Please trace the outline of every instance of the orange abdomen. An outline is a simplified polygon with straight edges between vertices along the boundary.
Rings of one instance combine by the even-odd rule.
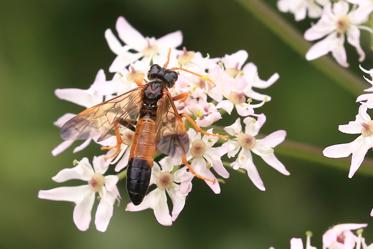
[[[134,157],[143,159],[147,161],[149,167],[152,167],[153,163],[153,158],[156,151],[156,146],[155,142],[156,134],[156,126],[155,121],[149,118],[143,118],[138,120],[134,137],[132,142],[130,154],[130,159],[134,158]]]

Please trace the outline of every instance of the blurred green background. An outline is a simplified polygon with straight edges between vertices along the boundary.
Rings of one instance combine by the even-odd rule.
[[[178,29],[182,30],[184,35],[184,45],[191,50],[198,50],[216,57],[242,49],[249,51],[249,60],[257,63],[262,78],[268,78],[273,72],[278,72],[282,78],[266,92],[274,98],[262,110],[269,117],[263,132],[270,132],[277,129],[286,129],[290,139],[324,147],[331,144],[350,141],[354,137],[341,134],[337,131],[337,125],[353,119],[358,107],[353,96],[337,86],[276,37],[239,4],[235,1],[181,0],[136,1],[124,0],[69,0],[57,1],[37,0],[31,1],[11,0],[0,0],[0,72],[1,92],[0,199],[0,248],[128,248],[132,249],[143,248],[212,248],[216,249],[265,248],[272,246],[279,248],[289,248],[289,239],[294,236],[303,236],[306,229],[314,232],[314,244],[320,245],[320,235],[332,224],[350,222],[370,222],[369,212],[373,206],[372,183],[369,177],[358,174],[351,180],[347,178],[347,169],[343,171],[316,164],[279,156],[291,173],[290,177],[282,176],[255,157],[255,161],[268,191],[260,193],[244,174],[234,173],[224,186],[220,195],[214,195],[203,183],[196,181],[185,208],[176,223],[171,227],[163,227],[157,223],[150,210],[138,213],[124,213],[126,198],[116,207],[114,216],[107,232],[102,234],[96,231],[92,225],[88,232],[78,232],[72,221],[72,207],[71,203],[37,200],[38,189],[47,189],[58,186],[49,179],[63,168],[72,166],[71,162],[75,158],[92,155],[92,149],[73,156],[71,149],[57,157],[52,157],[50,152],[60,141],[58,130],[51,123],[65,112],[76,112],[80,110],[77,106],[58,100],[52,91],[57,88],[75,87],[86,88],[91,84],[98,69],[103,68],[107,70],[114,56],[107,46],[104,37],[105,28],[114,28],[117,17],[122,15],[146,36],[159,36]],[[295,23],[291,15],[281,15],[302,31],[308,26],[308,22]],[[352,70],[359,74],[355,52],[348,55]],[[364,63],[368,68],[372,68],[373,59],[369,56]],[[366,231],[366,236],[372,238],[373,227]],[[365,35],[363,39],[367,43],[369,38]],[[268,1],[273,7],[276,1]]]

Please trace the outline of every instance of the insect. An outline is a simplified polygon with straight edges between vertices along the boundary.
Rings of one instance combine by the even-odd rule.
[[[189,140],[183,118],[190,123],[193,128],[206,135],[222,137],[220,135],[208,133],[200,128],[190,116],[177,111],[174,101],[185,101],[188,97],[187,92],[182,94],[172,97],[168,89],[173,87],[178,78],[177,70],[182,70],[202,78],[202,75],[180,68],[167,69],[170,57],[171,50],[169,50],[166,62],[163,67],[153,63],[147,74],[148,82],[136,81],[138,87],[121,95],[87,109],[83,111],[64,124],[61,128],[61,137],[65,140],[77,140],[95,137],[100,141],[115,134],[117,142],[115,146],[105,149],[115,149],[114,157],[119,154],[123,140],[120,131],[120,127],[124,126],[133,131],[134,135],[131,143],[130,154],[127,171],[127,188],[130,199],[135,205],[139,205],[145,196],[148,188],[153,164],[153,159],[157,151],[163,154],[172,156],[180,155],[183,163],[194,176],[204,180],[213,181],[197,174],[188,162],[186,157],[189,147]]]

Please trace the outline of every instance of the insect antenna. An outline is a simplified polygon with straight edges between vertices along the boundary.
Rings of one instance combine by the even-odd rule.
[[[198,77],[203,80],[207,81],[214,86],[215,86],[215,82],[211,80],[208,76],[199,74],[200,73],[197,73],[187,69],[178,67],[174,67],[168,70],[175,71],[183,71]]]

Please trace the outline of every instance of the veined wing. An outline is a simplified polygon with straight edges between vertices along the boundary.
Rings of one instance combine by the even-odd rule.
[[[164,154],[172,156],[177,155],[181,153],[186,153],[189,149],[189,138],[186,132],[185,126],[168,92],[158,101],[156,127],[157,127],[156,138],[156,142],[158,151]]]
[[[142,103],[143,95],[143,88],[139,87],[129,91],[121,95],[87,109],[83,111],[76,116],[65,123],[61,128],[61,136],[63,140],[82,140],[94,137],[98,137],[98,141],[102,140],[108,137],[112,134],[115,123],[123,119],[137,120]]]

